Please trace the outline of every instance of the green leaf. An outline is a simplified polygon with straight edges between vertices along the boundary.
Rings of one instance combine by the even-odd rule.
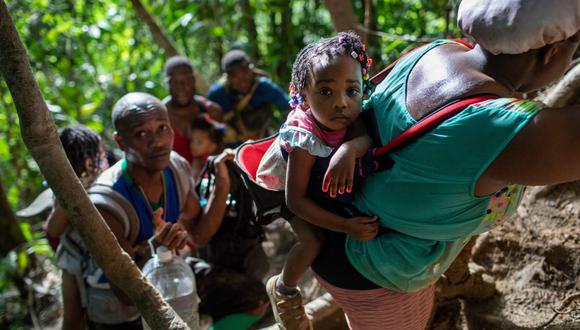
[[[220,37],[224,35],[224,29],[220,26],[215,26],[211,31],[211,35],[215,37]]]
[[[82,105],[81,110],[82,115],[87,116],[85,115],[89,115],[93,113],[97,107],[97,103],[96,103],[92,102],[94,103],[90,103]]]
[[[28,241],[32,240],[32,234],[30,230],[30,224],[26,222],[20,222],[20,227],[23,234],[24,238]]]
[[[20,274],[24,273],[24,272],[28,266],[28,263],[29,259],[27,254],[25,250],[22,250],[18,252],[18,260],[17,258],[18,264],[18,270]]]

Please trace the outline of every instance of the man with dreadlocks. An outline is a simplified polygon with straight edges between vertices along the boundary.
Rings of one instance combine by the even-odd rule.
[[[192,64],[185,56],[173,56],[165,63],[164,70],[166,82],[168,86],[170,95],[165,98],[163,102],[167,108],[170,120],[174,133],[173,150],[183,157],[191,164],[194,158],[189,148],[192,136],[191,127],[192,122],[202,114],[206,113],[214,120],[221,121],[222,117],[221,107],[217,103],[210,101],[203,97],[195,94],[195,77]]]
[[[266,77],[264,72],[255,68],[247,54],[240,50],[232,50],[223,56],[221,63],[222,70],[225,74],[225,78],[212,85],[208,93],[208,98],[220,105],[224,113],[224,119],[228,124],[230,129],[226,133],[226,144],[234,146],[246,140],[260,138],[265,136],[273,112],[272,105],[276,105],[284,114],[288,109],[288,96],[279,86]]]
[[[337,214],[337,203],[347,204],[353,201],[354,173],[365,175],[363,167],[356,171],[354,165],[337,180],[323,180],[332,158],[344,142],[347,130],[357,119],[361,109],[363,97],[367,91],[368,67],[371,62],[359,37],[352,33],[339,33],[336,37],[322,39],[305,47],[299,54],[293,66],[291,92],[293,110],[281,128],[277,139],[271,146],[260,163],[257,173],[257,182],[272,190],[286,190],[286,202],[289,212],[284,212],[298,238],[298,242],[290,251],[281,274],[270,279],[267,284],[267,290],[276,320],[285,329],[306,329],[311,327],[302,307],[302,299],[297,286],[299,278],[310,266],[318,255],[324,236],[320,227],[337,232],[345,233],[357,240],[369,240],[374,238],[378,231],[377,217]],[[353,153],[348,163],[354,164],[356,158],[364,157],[366,150],[361,148],[362,153]],[[366,139],[366,149],[371,146],[371,141]]]

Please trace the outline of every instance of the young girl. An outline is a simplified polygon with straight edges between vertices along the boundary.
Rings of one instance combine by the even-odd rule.
[[[375,217],[363,217],[345,218],[329,211],[335,209],[336,202],[349,203],[352,199],[352,179],[340,179],[334,183],[334,188],[329,191],[325,178],[333,174],[326,173],[332,158],[344,142],[347,130],[356,120],[361,109],[363,95],[367,90],[364,81],[368,79],[368,68],[371,62],[358,36],[352,33],[340,33],[334,37],[321,40],[305,47],[299,54],[293,66],[292,81],[290,88],[293,109],[280,130],[279,136],[267,152],[259,166],[257,180],[261,184],[272,189],[286,189],[286,206],[296,217],[287,217],[299,241],[291,250],[281,274],[270,278],[266,286],[276,320],[281,327],[291,329],[301,329],[312,328],[305,314],[300,293],[297,287],[299,278],[310,266],[318,254],[323,238],[319,227],[346,233],[359,240],[369,240],[374,238],[378,230]],[[346,177],[352,178],[352,170]],[[346,163],[342,168],[349,168]],[[358,153],[357,158],[364,156]]]
[[[192,166],[192,176],[197,180],[200,172],[207,160],[208,156],[219,154],[223,149],[224,129],[224,125],[218,122],[213,120],[207,115],[201,115],[192,122],[192,133],[190,145],[190,150],[193,157]]]
[[[68,225],[68,221],[64,209],[56,202],[54,208],[48,217],[46,224],[47,238],[52,241],[60,242],[57,252],[57,265],[62,268],[62,285],[64,310],[63,329],[77,329],[84,328],[85,321],[85,311],[82,303],[81,294],[82,283],[81,254],[86,253],[84,244],[78,232]],[[68,159],[84,187],[87,188],[108,165],[106,154],[100,136],[92,130],[83,125],[62,128],[59,134],[60,139]]]

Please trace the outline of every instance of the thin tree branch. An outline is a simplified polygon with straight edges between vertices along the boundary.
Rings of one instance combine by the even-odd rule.
[[[160,24],[158,24],[152,14],[148,11],[140,0],[130,0],[139,18],[146,24],[154,39],[160,47],[164,49],[167,58],[174,56],[183,55],[178,49],[175,43],[164,30]],[[196,87],[197,91],[204,93],[208,90],[209,86],[207,82],[199,72],[194,69],[196,78]]]
[[[392,40],[400,40],[412,42],[423,43],[427,43],[444,38],[443,36],[439,37],[417,37],[409,35],[400,35],[392,34],[384,32],[371,30],[361,25],[358,25],[358,29],[369,34],[387,39]]]

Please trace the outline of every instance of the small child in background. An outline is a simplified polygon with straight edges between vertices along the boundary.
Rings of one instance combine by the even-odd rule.
[[[293,110],[289,114],[276,139],[263,157],[257,172],[257,183],[274,190],[285,190],[287,208],[292,214],[285,214],[298,238],[298,242],[290,251],[281,274],[269,279],[266,286],[276,320],[283,329],[311,329],[312,325],[305,314],[301,295],[297,287],[300,277],[310,266],[318,254],[324,240],[324,234],[320,227],[333,231],[346,233],[359,240],[369,240],[374,238],[379,230],[376,217],[361,216],[357,217],[346,217],[338,214],[339,203],[349,204],[352,200],[354,191],[353,184],[358,176],[365,177],[363,168],[355,160],[364,156],[371,144],[370,138],[364,143],[364,147],[348,153],[346,161],[333,168],[340,173],[338,180],[330,168],[331,159],[346,141],[347,129],[355,123],[361,110],[363,97],[369,90],[367,83],[369,66],[371,62],[359,37],[352,33],[341,33],[334,37],[326,38],[308,45],[299,53],[292,70],[291,98]],[[355,171],[355,163],[360,167]]]
[[[58,266],[62,269],[62,288],[64,311],[62,329],[84,329],[86,322],[86,313],[82,303],[81,294],[83,287],[81,255],[87,251],[78,231],[70,226],[64,210],[56,201],[54,207],[46,221],[45,228],[48,240],[58,244],[56,257]],[[100,174],[109,166],[106,153],[100,135],[85,126],[79,125],[64,128],[60,130],[59,137],[71,166],[85,188],[89,187]]]
[[[192,174],[194,179],[197,180],[201,171],[209,156],[218,154],[224,149],[223,145],[225,126],[206,115],[201,115],[192,122],[192,132],[190,146],[191,153],[194,158],[192,164]]]

